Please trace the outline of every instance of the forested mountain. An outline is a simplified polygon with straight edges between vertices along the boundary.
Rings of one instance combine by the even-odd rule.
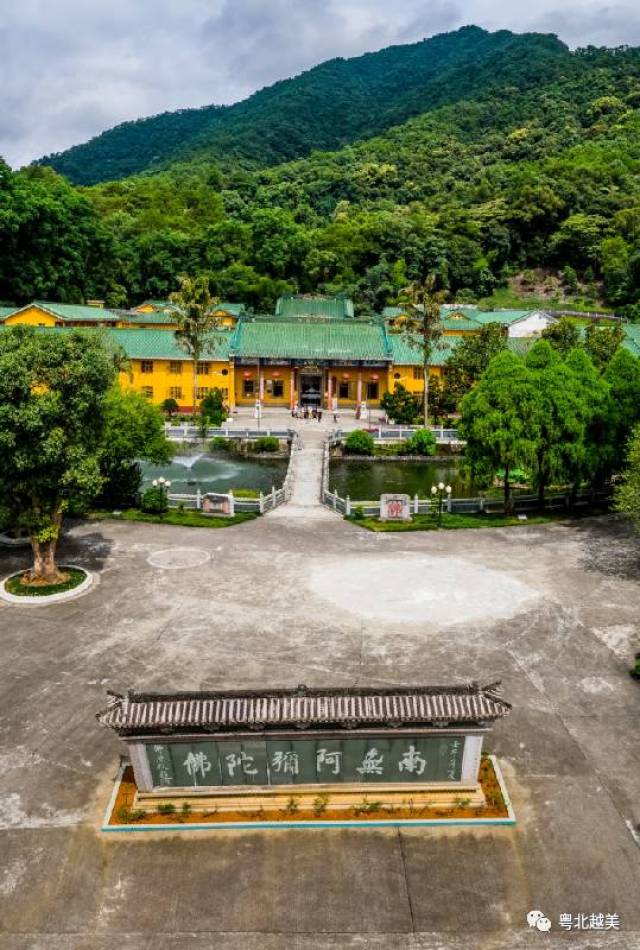
[[[357,139],[367,138],[426,110],[473,96],[478,88],[485,94],[507,84],[519,89],[537,86],[560,75],[571,64],[570,50],[555,37],[536,34],[515,35],[507,31],[489,33],[477,27],[467,27],[453,33],[439,35],[416,44],[392,47],[356,58],[330,60],[294,78],[277,83],[232,106],[182,110],[119,125],[84,144],[40,160],[79,184],[92,184],[160,168],[171,162],[195,159],[219,161],[226,169],[239,162],[247,167],[279,163],[307,155],[314,150],[336,149]]]
[[[256,309],[270,309],[280,292],[320,290],[353,294],[359,311],[381,310],[408,282],[435,271],[453,299],[472,301],[490,294],[513,275],[541,269],[557,276],[568,295],[579,291],[633,316],[640,311],[640,51],[634,49],[569,51],[554,38],[495,34],[494,61],[501,60],[503,72],[488,67],[491,57],[463,68],[463,53],[457,59],[458,90],[448,89],[449,99],[423,111],[368,138],[286,163],[254,156],[253,163],[212,159],[206,149],[163,170],[76,189],[51,169],[36,166],[14,173],[0,165],[0,303],[39,297],[77,301],[99,295],[115,306],[170,293],[180,273],[209,273],[221,298],[242,300]],[[292,114],[290,136],[281,130],[271,141],[294,142],[296,122],[306,129],[310,111],[302,99]],[[470,28],[430,42],[472,44],[492,35]],[[405,48],[410,62],[427,44],[386,51],[395,70]],[[362,76],[370,64],[386,62],[383,53],[357,60]],[[407,78],[406,109],[413,87]]]

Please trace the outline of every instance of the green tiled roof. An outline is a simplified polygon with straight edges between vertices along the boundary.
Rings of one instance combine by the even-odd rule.
[[[625,333],[625,337],[623,342],[623,346],[628,349],[636,356],[640,356],[640,325],[636,324],[625,324],[623,328]]]
[[[142,313],[128,312],[122,315],[122,321],[128,320],[133,324],[146,324],[153,325],[164,324],[170,326],[174,324],[175,320],[171,313],[166,311],[155,311],[152,313]]]
[[[533,313],[540,312],[534,309],[527,310],[509,310],[487,311],[473,311],[473,319],[482,325],[493,323],[497,323],[505,326],[509,326],[515,322]]]
[[[5,319],[6,317],[15,312],[16,308],[0,307],[0,321]]]
[[[294,318],[290,320],[278,319],[254,319],[242,320],[234,332],[232,347],[235,356],[250,358],[317,359],[346,359],[383,361],[391,358],[384,328],[381,324],[353,320],[301,322]]]
[[[351,318],[355,315],[351,299],[339,297],[328,297],[313,295],[292,295],[279,298],[276,307],[276,316],[284,316],[301,317],[308,316],[323,317],[329,319],[338,319]]]
[[[389,333],[388,338],[392,348],[392,356],[394,365],[421,365],[422,357],[419,345],[413,346],[407,336],[402,333]],[[432,366],[443,366],[452,354],[461,339],[454,337],[441,337],[432,354],[430,362]]]
[[[108,309],[81,305],[75,305],[43,301],[35,301],[31,304],[26,306],[36,306],[42,308],[61,320],[70,322],[77,321],[93,321],[97,322],[116,321],[119,319],[117,315]]]
[[[119,344],[130,359],[188,359],[187,355],[183,349],[178,345],[173,332],[163,330],[141,329],[115,329],[109,331],[109,336]],[[228,360],[229,355],[229,345],[231,334],[227,333],[212,334],[203,354],[204,359]]]
[[[508,350],[516,354],[516,355],[525,356],[531,348],[540,338],[539,336],[530,336],[528,337],[508,337],[506,341],[506,346]]]
[[[477,331],[481,328],[481,323],[473,317],[463,314],[459,311],[451,311],[453,312],[441,314],[441,324],[445,330],[456,331]]]

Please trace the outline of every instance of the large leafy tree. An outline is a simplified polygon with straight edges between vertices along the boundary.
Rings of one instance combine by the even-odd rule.
[[[504,351],[493,358],[477,385],[462,400],[461,409],[460,430],[466,440],[465,461],[474,477],[483,481],[491,481],[499,470],[504,470],[504,510],[511,511],[510,476],[513,470],[526,465],[534,452],[537,435],[536,424],[537,392],[530,372],[522,358],[508,351]]]
[[[609,327],[592,324],[587,327],[585,338],[585,348],[598,369],[604,371],[624,340],[624,331],[620,325]]]
[[[184,275],[180,280],[180,290],[171,295],[171,300],[177,307],[175,314],[176,325],[175,336],[178,343],[192,360],[192,410],[195,417],[197,405],[197,363],[201,358],[211,334],[218,324],[212,312],[218,301],[212,296],[208,278],[203,276],[194,278]]]
[[[545,339],[563,356],[567,355],[572,349],[580,346],[580,332],[575,322],[568,318],[564,317],[546,328],[542,331],[542,338]]]
[[[56,549],[65,510],[86,505],[97,495],[103,483],[100,465],[105,428],[107,395],[115,377],[114,357],[102,344],[98,336],[76,332],[46,333],[20,326],[3,331],[0,337],[0,504],[14,525],[29,532],[33,554],[33,566],[26,580],[36,583],[57,583],[64,579],[56,564]]]
[[[140,459],[160,464],[170,461],[174,448],[164,435],[164,420],[161,409],[153,404],[141,394],[133,390],[123,390],[116,383],[108,392],[105,401],[105,425],[100,456],[100,471],[104,481],[100,496],[100,503],[110,505],[132,504],[140,487],[141,478]]]
[[[631,518],[635,525],[640,528],[640,427],[636,427],[629,442],[627,462],[622,481],[615,489],[614,502],[617,510]]]
[[[526,364],[537,393],[531,420],[534,433],[532,460],[533,480],[538,493],[539,504],[543,505],[545,490],[553,480],[564,480],[580,468],[584,461],[586,427],[590,416],[588,397],[579,375],[567,366],[546,340],[539,340],[527,354]]]
[[[581,482],[601,483],[609,453],[607,435],[611,404],[610,388],[609,384],[598,371],[590,358],[583,348],[573,348],[566,356],[565,365],[573,375],[579,396],[579,416],[584,424],[584,429],[581,442],[564,454],[565,475],[571,486],[572,502]]]
[[[80,302],[87,296],[109,296],[114,288],[117,275],[115,241],[86,197],[50,169],[30,167],[14,174],[0,158],[0,299],[20,303],[36,298]]]
[[[491,323],[484,326],[477,332],[463,338],[456,347],[446,366],[446,384],[447,390],[456,403],[466,394],[482,375],[493,358],[505,348],[507,341],[507,329],[496,323]]]
[[[603,446],[607,449],[605,472],[609,475],[620,470],[626,451],[627,443],[633,428],[640,420],[640,359],[636,358],[627,349],[619,348],[610,360],[603,377],[608,385],[610,396],[606,421],[606,428],[603,434]]]
[[[423,413],[425,426],[429,425],[429,395],[430,367],[434,351],[443,333],[440,317],[440,310],[443,298],[443,292],[437,290],[437,280],[434,275],[430,275],[422,281],[418,281],[409,286],[404,293],[406,300],[404,317],[400,324],[401,330],[412,346],[417,347],[420,353],[423,372]]]

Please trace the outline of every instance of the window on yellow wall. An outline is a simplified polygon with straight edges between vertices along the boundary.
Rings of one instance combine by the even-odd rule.
[[[284,384],[283,380],[275,379],[267,379],[265,382],[266,393],[273,398],[282,398],[284,394]]]
[[[209,362],[199,361],[197,363],[197,375],[209,375]]]
[[[413,370],[413,379],[416,380],[423,380],[423,371],[422,367],[415,367],[414,365]]]
[[[209,387],[196,387],[196,399],[202,399],[208,395],[209,391]]]
[[[145,374],[149,374],[153,373],[153,361],[149,360],[142,360],[140,366],[141,373]]]
[[[243,379],[243,393],[244,397],[254,396],[255,386],[254,380],[250,379]]]
[[[176,399],[181,399],[183,395],[182,387],[177,386],[175,387],[170,387],[169,392],[169,397]]]
[[[367,383],[367,399],[372,400],[377,400],[379,397],[379,387],[378,382],[373,381]]]
[[[146,397],[151,399],[154,395],[154,390],[152,386],[143,386],[141,390],[142,394]]]
[[[170,361],[169,368],[169,372],[172,374],[182,374],[182,362],[178,361]]]

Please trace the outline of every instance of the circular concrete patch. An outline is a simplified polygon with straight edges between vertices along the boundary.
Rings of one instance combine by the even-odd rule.
[[[177,547],[154,552],[147,557],[148,563],[155,567],[163,569],[183,569],[196,567],[206,563],[210,560],[211,556],[209,552],[195,548],[184,548]]]
[[[77,586],[69,590],[49,595],[37,595],[33,596],[25,595],[20,596],[11,594],[5,590],[5,584],[16,572],[4,578],[0,584],[0,599],[13,605],[32,607],[39,607],[71,600],[83,595],[87,592],[97,579],[91,572],[74,564],[68,565],[66,564],[62,567],[70,567],[85,572],[85,579]]]
[[[503,573],[458,558],[403,554],[398,556],[345,558],[341,557],[329,563],[319,562],[312,566],[309,583],[312,593],[337,607],[366,619],[391,622],[430,623],[446,625],[512,616],[527,602],[540,596],[537,591]]]

